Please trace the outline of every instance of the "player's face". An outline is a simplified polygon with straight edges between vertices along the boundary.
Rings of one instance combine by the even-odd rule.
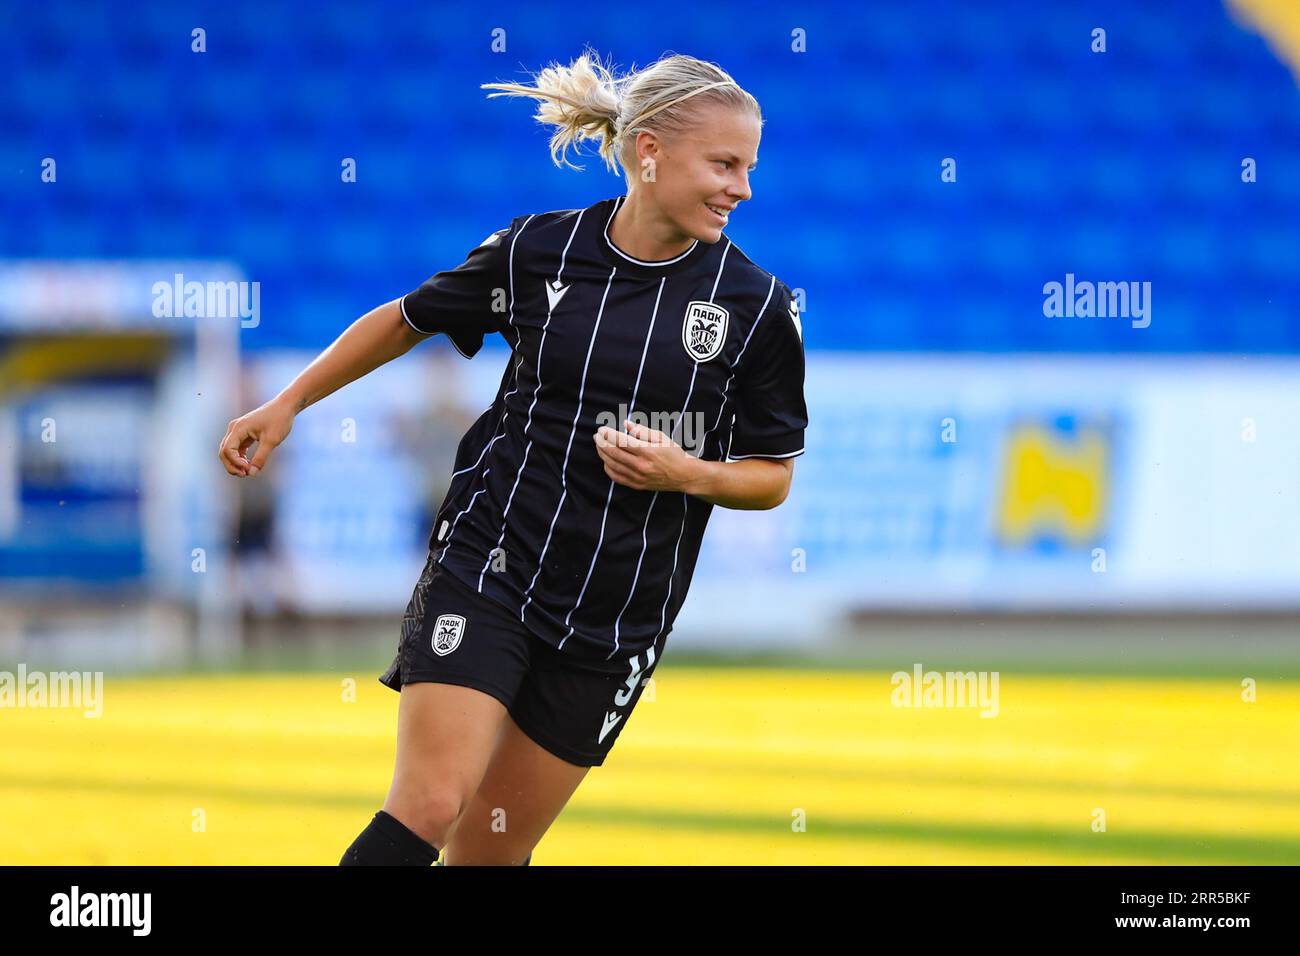
[[[732,209],[751,196],[749,177],[756,162],[761,130],[760,119],[746,111],[711,104],[696,110],[698,120],[690,130],[675,136],[666,144],[656,172],[656,195],[661,209],[684,234],[708,243],[719,242]]]

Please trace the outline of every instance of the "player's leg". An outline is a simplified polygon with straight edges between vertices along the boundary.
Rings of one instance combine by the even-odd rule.
[[[526,865],[534,848],[563,809],[591,767],[573,764],[554,755],[531,739],[507,715],[493,755],[480,785],[451,832],[439,862],[445,865]]]
[[[431,554],[403,618],[398,654],[380,682],[400,692],[397,752],[394,772],[386,803],[343,855],[342,865],[427,865],[435,860],[456,820],[479,785],[489,763],[507,711],[529,667],[529,644],[513,613],[496,606],[446,573]]]
[[[479,786],[490,763],[494,747],[506,716],[506,707],[492,695],[472,688],[442,683],[416,683],[403,686],[399,706],[397,752],[393,779],[383,809],[439,848],[445,844],[447,835]]]
[[[351,845],[340,862],[345,865],[428,865],[436,858],[454,824],[483,779],[506,714],[506,707],[492,695],[472,688],[444,683],[421,682],[402,685],[399,706],[396,761],[392,783],[382,809]]]
[[[480,789],[448,838],[447,864],[518,864],[527,858],[567,803],[590,768],[603,764],[637,702],[663,651],[663,635],[654,647],[613,660],[564,653],[537,640],[532,646],[530,666],[504,724],[501,737]]]

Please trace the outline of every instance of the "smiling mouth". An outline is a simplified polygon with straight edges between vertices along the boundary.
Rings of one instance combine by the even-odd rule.
[[[704,205],[725,224],[728,220],[729,215],[729,211],[706,203]]]

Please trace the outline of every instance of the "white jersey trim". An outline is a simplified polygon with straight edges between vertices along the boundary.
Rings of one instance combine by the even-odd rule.
[[[624,197],[618,197],[602,233],[603,239],[612,251],[625,260],[637,265],[652,268],[672,265],[684,259],[694,251],[699,243],[698,239],[694,240],[687,250],[672,259],[664,260],[643,260],[629,255],[617,247],[609,237],[608,231],[613,219],[621,205]]]
[[[781,454],[767,454],[763,453],[743,455],[732,455],[728,454],[727,461],[734,461],[757,458],[782,459],[792,458],[801,455],[806,450],[802,448],[793,452]]]
[[[433,336],[439,334],[447,334],[440,331],[434,332],[430,332],[420,329],[410,320],[405,308],[404,301],[407,294],[398,299],[401,313],[405,321],[413,330],[422,335],[429,336]],[[449,335],[445,336],[459,354],[466,358],[473,358],[459,348],[454,339]]]

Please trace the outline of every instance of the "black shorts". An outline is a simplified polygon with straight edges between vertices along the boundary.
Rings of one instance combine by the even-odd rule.
[[[407,683],[434,682],[460,685],[486,692],[501,702],[520,729],[540,746],[561,759],[580,766],[601,766],[637,703],[662,654],[666,634],[659,637],[652,653],[620,654],[608,659],[596,659],[558,650],[527,629],[511,611],[466,586],[435,561],[432,552],[410,598],[402,623],[397,656],[379,681],[397,691]]]

